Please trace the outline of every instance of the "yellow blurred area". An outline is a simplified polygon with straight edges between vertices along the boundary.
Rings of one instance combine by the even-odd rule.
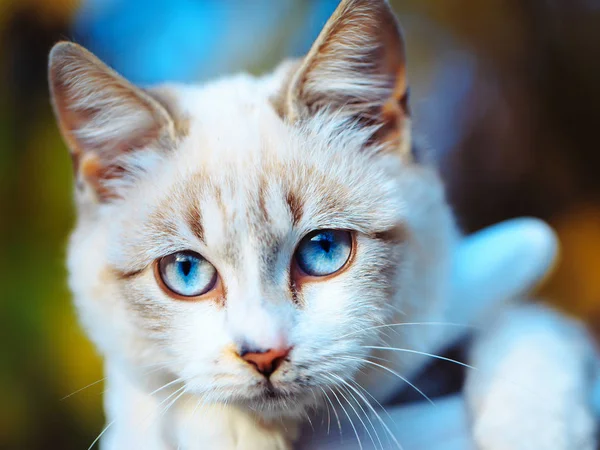
[[[561,244],[561,258],[556,271],[542,289],[541,295],[552,303],[570,313],[589,321],[596,331],[600,331],[600,275],[600,207],[592,205],[580,205],[560,216],[553,224],[559,236]]]
[[[22,9],[27,9],[36,11],[41,21],[48,23],[54,23],[58,22],[63,23],[71,17],[78,7],[80,2],[77,0],[0,0],[0,26],[2,26],[4,20],[17,10]]]

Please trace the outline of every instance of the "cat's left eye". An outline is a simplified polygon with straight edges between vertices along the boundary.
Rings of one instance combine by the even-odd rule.
[[[329,276],[341,271],[347,264],[351,257],[353,245],[353,238],[350,232],[343,230],[324,229],[312,232],[303,238],[299,244],[294,255],[295,263],[304,275],[314,278],[320,278]]]
[[[182,251],[166,256],[157,261],[157,276],[164,289],[170,294],[174,294],[181,297],[198,297],[208,293],[216,287],[218,282],[218,273],[214,266],[199,254],[191,251]]]

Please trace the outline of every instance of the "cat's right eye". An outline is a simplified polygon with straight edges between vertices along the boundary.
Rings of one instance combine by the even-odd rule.
[[[192,298],[199,297],[208,293],[215,289],[219,283],[219,279],[217,271],[214,266],[199,254],[191,251],[182,251],[166,256],[158,260],[156,274],[159,283],[168,294],[178,297]]]

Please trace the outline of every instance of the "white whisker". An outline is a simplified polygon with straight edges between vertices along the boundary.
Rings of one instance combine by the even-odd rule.
[[[467,324],[456,323],[450,322],[399,322],[401,323],[386,324],[378,325],[355,331],[351,333],[346,334],[340,337],[340,339],[357,334],[362,332],[366,332],[378,329],[397,327],[408,326],[440,326],[457,327],[477,329],[475,326]]]
[[[334,385],[329,387],[332,393],[348,419],[356,437],[360,450],[363,450],[362,442],[359,436],[359,434],[349,414],[343,405],[339,398],[335,392],[336,389],[341,395],[341,392],[337,389],[337,385],[334,383]],[[330,382],[334,382],[333,380],[330,380]]]
[[[349,387],[356,392],[363,401],[368,404],[368,401],[364,397],[364,396],[357,391],[348,383],[342,378],[334,374],[329,374],[338,380],[346,386],[345,390],[352,398],[357,404],[363,413],[370,425],[373,431],[381,449],[383,450],[383,445],[375,427],[367,412],[355,396],[348,388]],[[353,407],[355,413],[363,425],[369,436],[372,442],[374,447],[376,447],[375,443],[371,434],[363,421]],[[352,406],[349,400],[348,403]]]
[[[449,358],[438,355],[433,354],[410,349],[389,347],[373,346],[363,346],[363,348],[380,350],[384,350],[402,352],[416,354],[454,363],[461,366],[474,370],[478,370],[477,368],[468,364]]]
[[[360,389],[372,399],[377,405],[380,409],[384,411],[384,412],[391,421],[393,421],[393,419],[389,413],[377,399],[366,389],[357,382],[353,380],[350,380],[354,385]]]
[[[327,401],[331,406],[335,415],[339,431],[340,436],[340,440],[343,444],[343,436],[341,422],[339,418],[339,416],[336,409],[331,400],[324,389],[323,388],[319,386],[319,388],[323,393]],[[328,427],[328,431],[329,433],[329,429]]]
[[[74,395],[99,383],[103,382],[106,378],[107,377],[104,377],[87,385],[65,396],[60,399],[60,401],[63,401],[68,398]]]
[[[182,379],[184,378],[180,377],[173,380],[160,387],[149,394],[151,396],[155,395],[155,394],[164,389],[172,385],[180,382],[184,380]]]
[[[116,419],[108,423],[105,427],[101,432],[91,444],[88,448],[88,450],[91,450],[94,446],[101,438],[106,432],[116,421]]]
[[[375,362],[367,360],[367,359],[350,356],[340,356],[340,358],[349,359],[360,361],[364,363],[373,365],[386,371],[394,375],[406,383],[426,399],[430,403],[435,406],[435,404],[424,392],[411,382],[407,379],[395,371],[389,368]]]
[[[60,401],[63,401],[81,392],[102,382],[108,379],[106,378],[108,377],[104,377],[91,383],[61,398]],[[146,376],[151,374],[152,373],[164,368],[164,365],[161,364],[159,367],[155,367],[149,370],[142,375]],[[106,393],[105,389],[102,394]]]
[[[164,416],[169,409],[187,392],[185,386],[176,391],[176,392],[180,392],[163,410],[160,414],[160,417]]]
[[[325,406],[326,404],[327,418],[327,434],[329,437],[330,431],[331,416],[330,413],[329,405],[326,401]]]
[[[390,438],[391,438],[399,449],[402,450],[403,448],[399,442],[394,434],[372,405],[365,398],[365,402],[375,415],[378,420],[381,424],[386,432],[388,436],[388,443]],[[379,401],[362,386],[357,382],[351,380],[354,385],[361,390],[366,394],[371,397],[393,423],[393,419],[387,410],[383,407]]]

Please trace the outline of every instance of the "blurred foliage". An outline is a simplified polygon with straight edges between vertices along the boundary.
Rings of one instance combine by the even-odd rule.
[[[91,436],[102,423],[101,389],[60,401],[66,395],[102,376],[100,363],[91,345],[77,326],[67,289],[64,263],[65,243],[74,218],[71,197],[71,178],[70,159],[55,126],[48,101],[45,71],[47,52],[51,44],[66,32],[68,18],[74,6],[73,2],[57,1],[49,2],[17,1],[0,3],[0,57],[2,61],[0,89],[0,275],[0,311],[2,335],[0,342],[0,396],[3,400],[0,410],[0,448],[30,449],[47,448],[50,441],[53,448],[88,448]]]
[[[459,50],[474,58],[471,81],[460,94],[461,124],[449,152],[437,155],[448,183],[450,197],[466,230],[473,230],[502,219],[524,214],[544,217],[556,226],[563,241],[563,260],[557,272],[542,290],[543,295],[567,310],[587,318],[594,327],[600,324],[600,185],[597,135],[600,67],[599,7],[592,1],[446,0],[409,0],[392,2],[406,21],[416,86],[439,82],[442,95],[455,89],[441,68],[441,76],[435,77],[436,61]],[[64,264],[65,245],[74,220],[70,160],[54,123],[48,101],[46,82],[46,57],[53,42],[69,36],[76,0],[0,0],[0,287],[0,399],[0,449],[87,448],[102,427],[102,382],[63,398],[102,378],[101,362],[77,324],[67,288]],[[260,72],[287,51],[282,43],[299,22],[308,20],[306,3],[299,0],[287,17],[282,18],[268,48],[256,48],[249,69]],[[439,43],[428,48],[424,41],[411,41],[411,33]],[[452,108],[440,117],[443,123],[454,123]],[[450,141],[442,132],[439,142]]]

